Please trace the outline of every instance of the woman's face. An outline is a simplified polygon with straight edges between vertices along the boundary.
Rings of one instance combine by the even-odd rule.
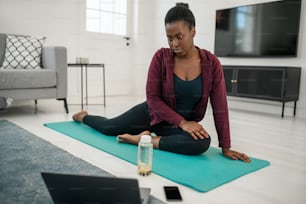
[[[195,28],[193,27],[190,29],[189,25],[186,22],[182,21],[177,21],[175,22],[166,24],[165,26],[167,38],[168,38],[168,43],[170,47],[176,55],[180,57],[185,56],[186,56],[192,47],[194,46],[193,39],[195,35]]]

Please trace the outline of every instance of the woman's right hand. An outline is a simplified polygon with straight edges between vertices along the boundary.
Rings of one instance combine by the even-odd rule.
[[[200,139],[209,138],[209,136],[208,132],[204,129],[202,125],[194,121],[192,121],[182,120],[179,125],[179,127],[183,130],[187,132],[196,140],[200,138]]]

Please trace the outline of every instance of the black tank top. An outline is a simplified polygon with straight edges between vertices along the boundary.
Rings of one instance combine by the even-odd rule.
[[[201,100],[202,96],[202,77],[201,73],[197,78],[189,81],[181,79],[174,74],[174,88],[176,99],[176,112],[178,113],[187,120],[191,120],[191,116],[194,108],[197,103]]]

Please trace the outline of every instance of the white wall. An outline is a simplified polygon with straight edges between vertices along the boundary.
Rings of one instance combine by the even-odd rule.
[[[147,75],[148,68],[152,57],[154,53],[158,47],[156,42],[157,36],[156,38],[155,28],[156,24],[159,19],[156,19],[157,8],[156,1],[141,0],[137,0],[135,3],[135,8],[134,12],[138,15],[134,22],[135,27],[134,31],[131,36],[133,40],[132,42],[133,50],[133,63],[130,68],[132,78],[131,85],[131,92],[136,95],[145,96],[145,87]],[[160,37],[164,37],[163,35]]]
[[[0,32],[25,34],[47,37],[46,45],[59,45],[68,47],[68,62],[74,62],[77,56],[89,57],[91,62],[106,63],[106,85],[107,95],[145,95],[145,85],[149,63],[155,51],[161,47],[168,47],[164,29],[164,17],[169,8],[175,5],[176,0],[129,0],[131,13],[129,21],[129,35],[132,39],[130,47],[125,45],[125,41],[122,37],[118,37],[85,32],[85,0],[15,0],[0,0]],[[213,51],[214,45],[215,10],[242,5],[272,1],[273,0],[185,0],[195,15],[197,22],[197,35],[195,41],[198,46]],[[306,43],[305,31],[306,27],[306,14],[305,1],[303,0],[299,46],[299,54],[298,58],[264,59],[236,59],[220,58],[223,65],[237,65],[298,66],[302,67],[302,76],[300,96],[297,108],[297,116],[306,118],[306,95],[303,91],[306,87],[306,51],[305,47]],[[264,112],[280,114],[281,107],[279,103],[253,100],[245,100],[237,98],[230,98],[229,102],[230,108],[239,108],[247,110],[260,109]],[[69,69],[69,98],[76,101],[80,92],[79,85],[79,76],[74,70]],[[94,96],[101,94],[101,75],[97,70],[90,73],[90,95]],[[286,115],[291,115],[291,112],[286,112]],[[287,106],[292,107],[292,103]],[[293,111],[288,108],[285,110]]]

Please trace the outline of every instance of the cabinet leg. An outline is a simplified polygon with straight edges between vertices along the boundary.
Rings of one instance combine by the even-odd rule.
[[[282,112],[281,117],[283,118],[284,117],[284,113],[285,103],[283,100],[282,107]]]
[[[296,105],[297,101],[294,101],[294,110],[293,114],[295,117],[296,113]]]

